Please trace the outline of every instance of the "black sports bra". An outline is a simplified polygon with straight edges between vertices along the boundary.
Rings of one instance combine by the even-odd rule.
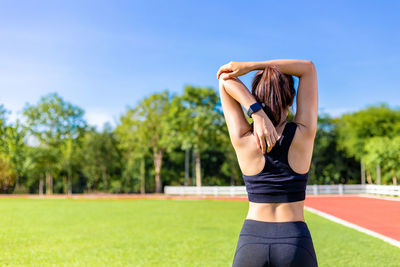
[[[296,172],[289,166],[288,159],[288,151],[298,125],[294,122],[287,122],[285,126],[282,134],[275,145],[270,152],[264,154],[265,160],[265,164],[263,169],[259,174],[247,176],[243,174],[243,178],[245,183],[248,194],[248,198],[250,202],[263,203],[291,202],[304,200],[305,198],[306,185],[309,172],[302,174]]]

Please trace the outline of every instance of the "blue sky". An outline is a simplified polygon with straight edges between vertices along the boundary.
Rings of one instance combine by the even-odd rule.
[[[125,111],[127,106],[134,106],[141,98],[168,88],[172,92],[181,93],[185,84],[217,88],[216,72],[220,66],[230,61],[256,61],[285,58],[312,60],[317,68],[320,110],[334,116],[370,105],[385,102],[392,107],[400,107],[400,98],[398,76],[400,60],[400,5],[397,1],[203,1],[95,1],[0,1],[0,103],[12,112],[10,119],[14,119],[27,102],[36,103],[42,95],[56,91],[65,99],[83,108],[90,123],[101,126],[105,121],[113,122]],[[242,78],[248,86],[252,77],[252,73]]]

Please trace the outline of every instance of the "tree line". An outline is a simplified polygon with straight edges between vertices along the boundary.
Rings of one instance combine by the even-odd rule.
[[[8,119],[8,112],[4,105],[0,105],[0,193],[37,193],[41,194],[110,192],[115,193],[143,193],[156,192],[161,193],[164,185],[243,185],[243,181],[235,153],[231,144],[217,92],[212,88],[201,88],[187,85],[181,94],[172,94],[166,90],[145,97],[134,106],[126,109],[114,127],[106,123],[102,130],[98,130],[84,119],[84,109],[66,101],[55,92],[42,97],[36,104],[27,104],[22,111],[22,118],[10,123]],[[397,177],[400,166],[400,110],[381,104],[333,118],[326,114],[320,115],[318,119],[318,129],[315,142],[308,184],[360,183],[363,178],[369,183],[397,184]],[[293,118],[293,113],[289,113],[289,120]]]

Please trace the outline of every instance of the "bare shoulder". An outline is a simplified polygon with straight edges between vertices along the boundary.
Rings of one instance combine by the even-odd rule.
[[[298,173],[303,174],[309,171],[310,166],[311,162],[315,136],[315,131],[310,129],[306,126],[301,123],[294,121],[297,126],[292,142],[289,148],[288,155],[288,161],[289,165],[294,171]]]
[[[255,137],[250,130],[244,133],[240,139],[240,142],[233,144],[237,157],[239,165],[241,170],[244,175],[254,175],[260,173],[264,167],[265,163],[264,153],[263,155],[262,151],[257,147],[257,141]]]
[[[288,158],[289,166],[296,172],[300,174],[308,172],[311,163],[315,134],[313,135],[313,131],[308,128],[304,125],[295,121],[293,122],[297,125],[295,133],[288,152]],[[257,142],[256,138],[251,131],[248,131],[240,138],[240,142],[236,142],[233,144],[241,171],[245,175],[254,175],[261,172],[265,165],[265,156],[257,146]]]

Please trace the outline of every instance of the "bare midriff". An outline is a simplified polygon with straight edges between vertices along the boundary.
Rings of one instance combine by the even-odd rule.
[[[249,210],[246,219],[250,219],[254,220],[270,222],[277,222],[300,221],[304,221],[304,200],[302,201],[293,202],[285,203],[259,203],[249,202]]]

